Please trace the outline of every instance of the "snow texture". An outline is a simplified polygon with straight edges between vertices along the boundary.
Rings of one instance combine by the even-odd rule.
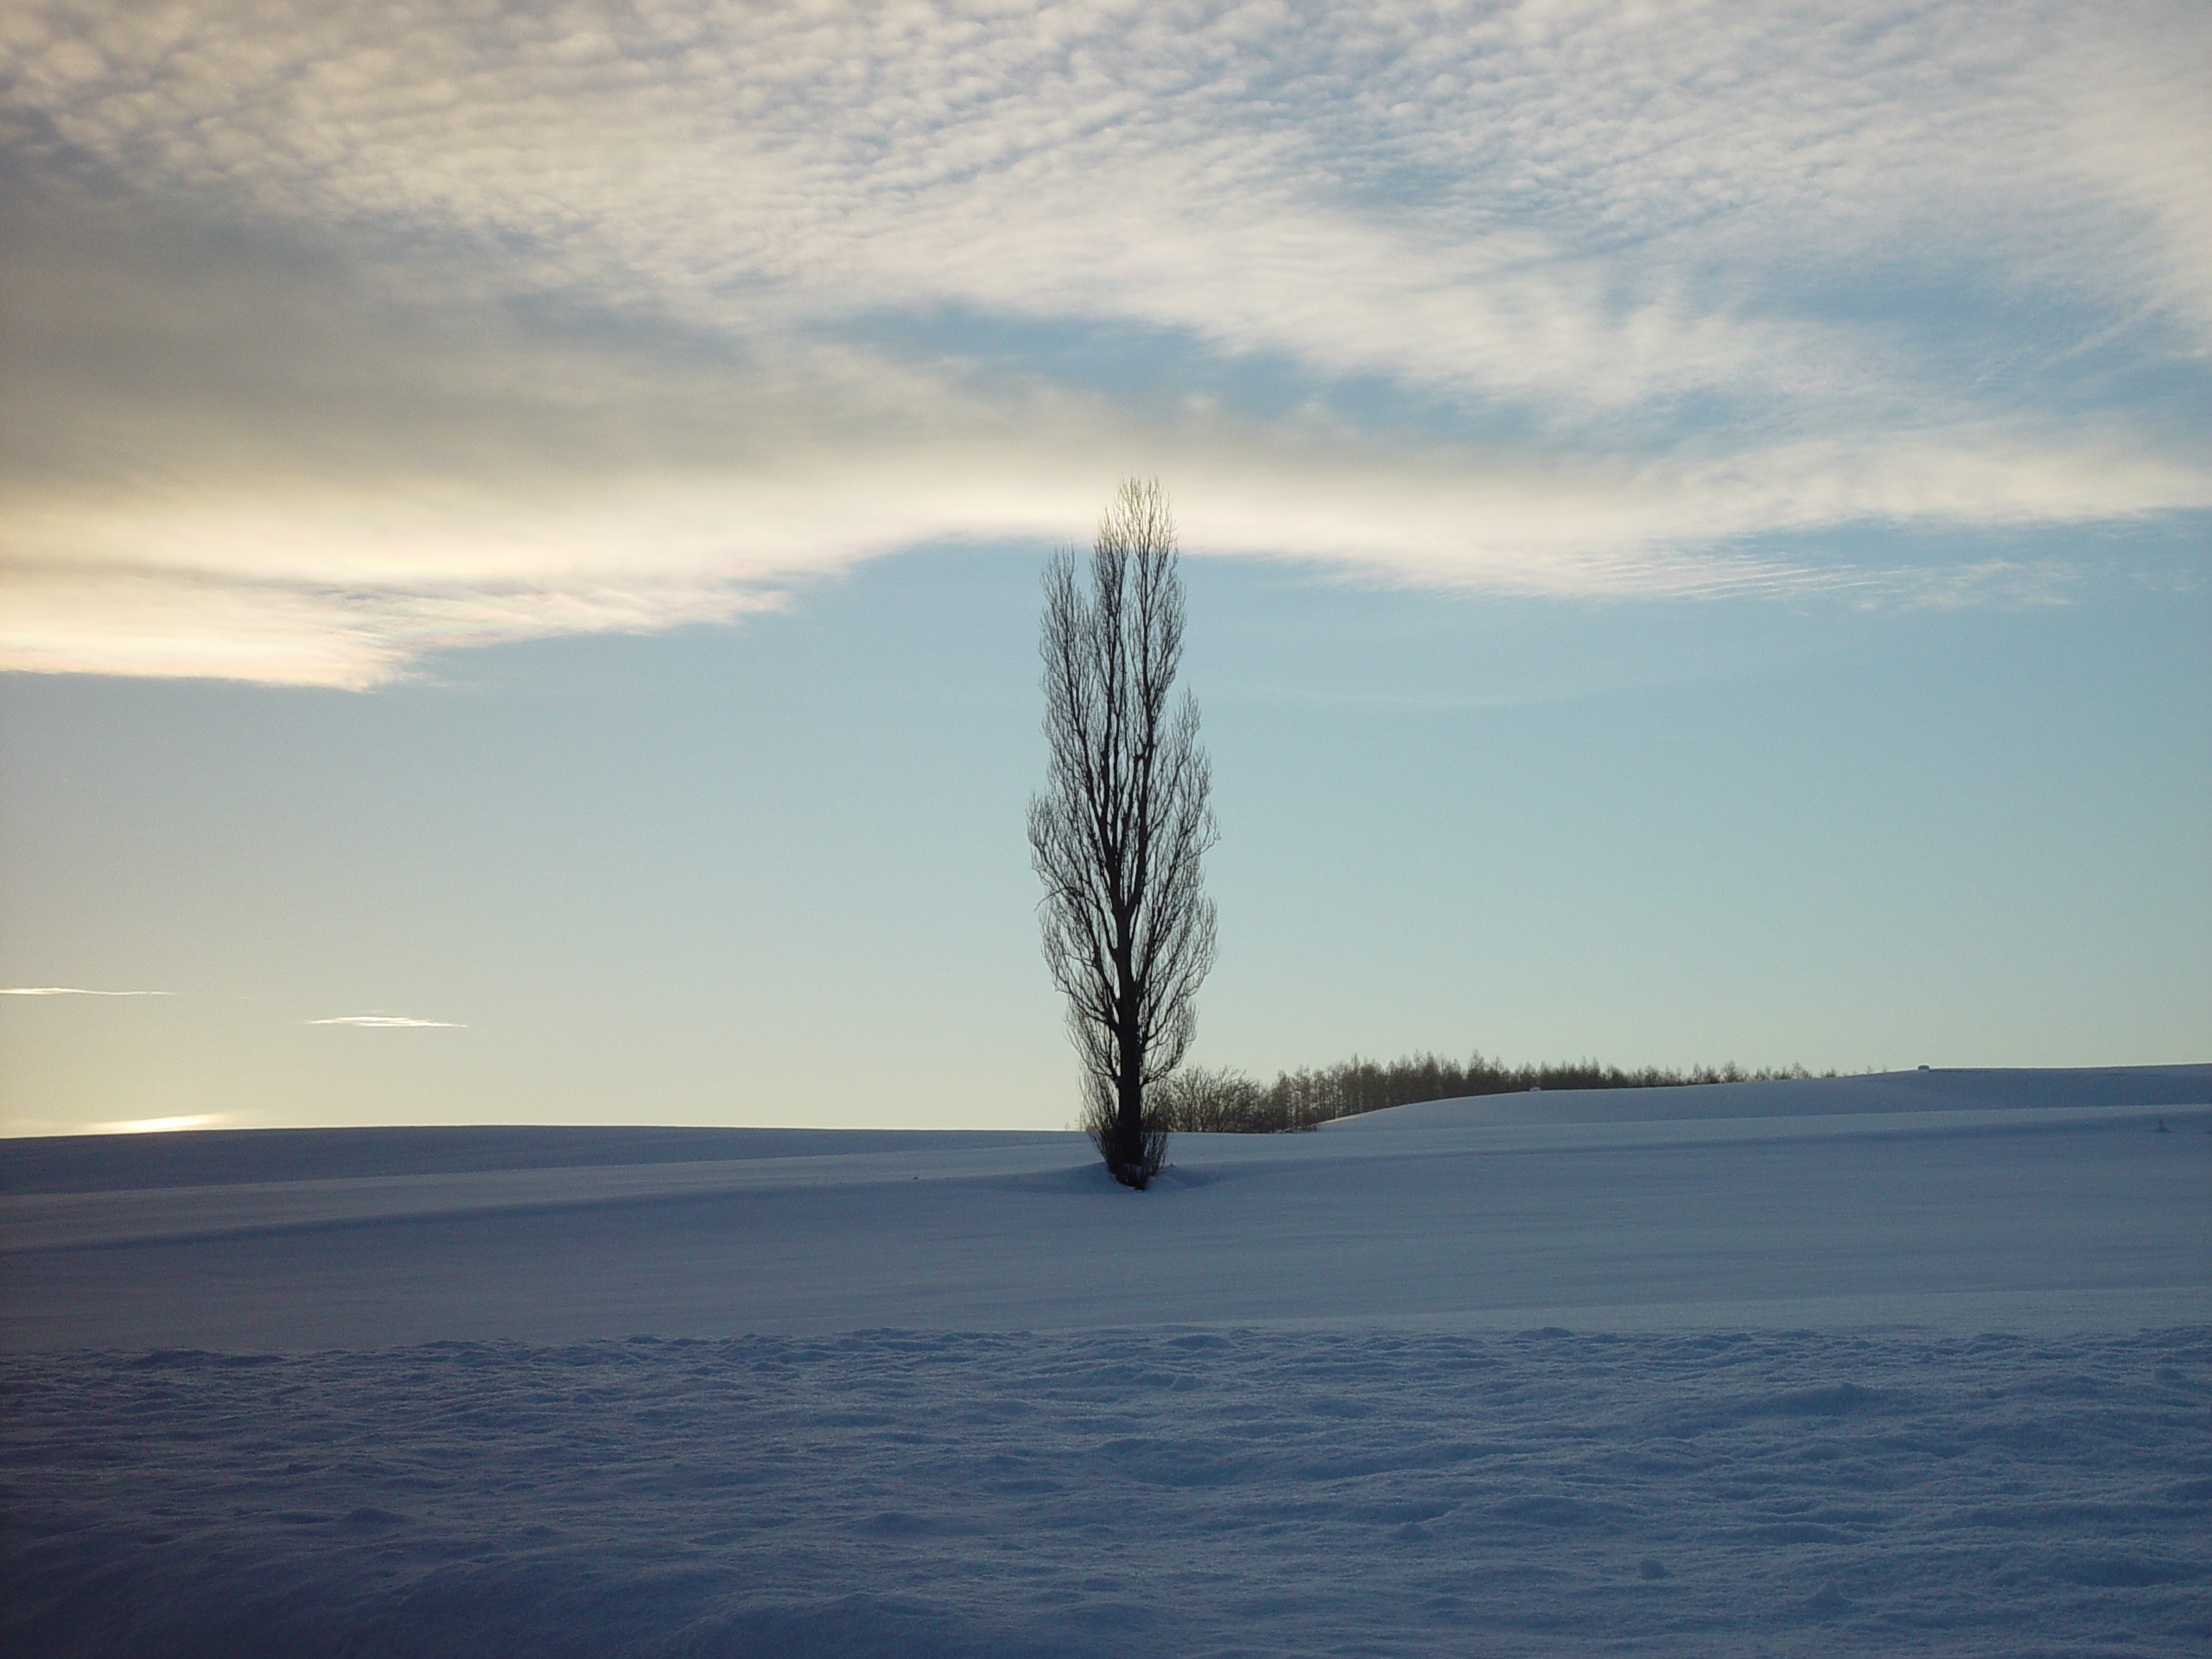
[[[2212,1637],[2212,1331],[2036,1340],[1774,1333],[1639,1337],[1230,1330],[1047,1335],[889,1332],[540,1346],[444,1343],[372,1354],[47,1356],[17,1361],[9,1402],[10,1651],[32,1655],[1035,1655],[2183,1654]]]
[[[1167,1184],[1140,1195],[1106,1182],[1071,1137],[754,1131],[397,1130],[30,1141],[0,1146],[7,1334],[3,1652],[29,1656],[410,1656],[1764,1655],[2194,1656],[2212,1633],[2212,1067],[2096,1074],[1957,1074],[1581,1096],[1430,1103],[1300,1136],[1183,1138]]]

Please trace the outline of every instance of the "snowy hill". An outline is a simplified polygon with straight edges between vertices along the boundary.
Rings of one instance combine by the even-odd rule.
[[[2075,1107],[2202,1105],[2212,1101],[2212,1065],[2071,1069],[1920,1069],[1868,1075],[1656,1088],[1539,1091],[1425,1102],[1338,1121],[1331,1129],[1429,1128],[1511,1122],[1618,1122]]]
[[[1180,1136],[1169,1177],[1141,1195],[1112,1185],[1076,1135],[537,1128],[290,1131],[16,1142],[0,1147],[9,1489],[0,1652],[194,1659],[203,1655],[968,1656],[2188,1654],[2212,1633],[2212,1067],[2072,1073],[1956,1072],[1426,1103],[1287,1136]]]
[[[361,1347],[445,1338],[550,1340],[908,1327],[1039,1330],[1154,1323],[1415,1321],[1432,1325],[1567,1324],[1626,1330],[1726,1324],[1934,1323],[1956,1328],[2069,1330],[2204,1318],[2212,1255],[2211,1067],[2083,1072],[1933,1072],[1794,1082],[1496,1096],[1401,1107],[1294,1136],[1179,1136],[1170,1176],[1143,1195],[1106,1182],[1080,1135],[754,1130],[426,1129],[257,1132],[13,1142],[0,1218],[9,1274],[7,1346]]]

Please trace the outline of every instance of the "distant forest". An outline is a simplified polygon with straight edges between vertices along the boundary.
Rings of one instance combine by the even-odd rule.
[[[1270,1084],[1230,1068],[1185,1067],[1148,1090],[1145,1107],[1160,1127],[1172,1132],[1264,1133],[1309,1129],[1325,1121],[1422,1101],[1525,1091],[1667,1086],[1809,1077],[1814,1075],[1801,1065],[1745,1071],[1733,1064],[1677,1071],[1649,1067],[1627,1071],[1592,1061],[1508,1067],[1476,1053],[1465,1064],[1427,1053],[1382,1064],[1357,1058],[1322,1068],[1280,1072]]]

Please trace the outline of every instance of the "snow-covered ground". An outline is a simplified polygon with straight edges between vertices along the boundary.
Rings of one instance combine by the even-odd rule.
[[[2212,1067],[2092,1073],[1950,1073],[1426,1103],[1292,1137],[1183,1137],[1170,1178],[1144,1195],[1113,1188],[1071,1135],[523,1129],[290,1132],[0,1144],[7,1361],[5,1652],[30,1655],[1972,1654],[2198,1654],[2212,1631]]]

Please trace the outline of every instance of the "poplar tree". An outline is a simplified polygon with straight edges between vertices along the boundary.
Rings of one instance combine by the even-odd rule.
[[[1141,1191],[1164,1166],[1166,1136],[1162,1122],[1146,1109],[1146,1090],[1179,1065],[1194,1034],[1194,996],[1215,956],[1215,911],[1201,887],[1201,859],[1217,836],[1209,803],[1211,774],[1191,694],[1173,696],[1185,626],[1184,596],[1169,502],[1155,480],[1128,480],[1103,515],[1084,569],[1073,549],[1062,550],[1046,568],[1040,649],[1050,760],[1047,786],[1032,799],[1027,820],[1034,867],[1047,890],[1040,905],[1046,962],[1068,1002],[1068,1022],[1085,1075],[1084,1125],[1114,1179]]]

